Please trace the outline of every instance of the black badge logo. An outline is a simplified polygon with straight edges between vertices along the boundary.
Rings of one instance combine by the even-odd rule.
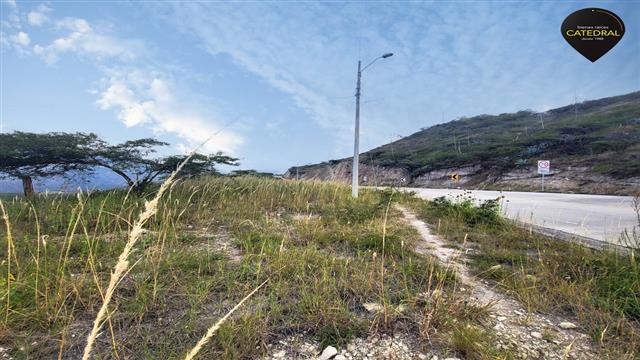
[[[561,28],[562,35],[569,44],[581,54],[591,61],[594,62],[604,55],[620,41],[625,31],[625,27],[622,19],[615,14],[608,10],[597,8],[585,8],[577,11],[569,15],[563,22]]]

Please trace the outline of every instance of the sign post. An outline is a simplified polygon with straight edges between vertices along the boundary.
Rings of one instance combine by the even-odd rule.
[[[542,192],[544,192],[544,176],[550,174],[550,161],[548,160],[539,160],[537,164],[538,164],[538,174],[542,174],[541,184]]]

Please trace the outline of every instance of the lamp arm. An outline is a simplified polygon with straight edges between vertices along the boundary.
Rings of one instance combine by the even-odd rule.
[[[378,60],[382,58],[382,56],[380,56],[371,61],[368,65],[364,66],[361,70],[361,72],[363,71],[374,63]]]

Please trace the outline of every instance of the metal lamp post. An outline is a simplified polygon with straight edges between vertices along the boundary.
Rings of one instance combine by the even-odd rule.
[[[359,124],[360,106],[361,84],[361,73],[379,59],[393,57],[393,53],[386,53],[371,61],[369,64],[362,68],[361,67],[361,60],[358,61],[357,81],[356,92],[356,103],[355,124],[354,147],[354,151],[352,171],[352,197],[357,198],[358,196],[358,188],[359,166]]]

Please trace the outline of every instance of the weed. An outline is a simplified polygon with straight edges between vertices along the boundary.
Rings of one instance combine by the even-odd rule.
[[[430,324],[424,324],[421,294],[450,291],[456,277],[433,260],[412,251],[420,236],[403,221],[392,203],[404,200],[404,195],[365,190],[357,200],[352,198],[348,187],[331,183],[297,182],[248,177],[191,179],[169,187],[132,247],[129,234],[144,211],[146,198],[120,190],[83,194],[81,198],[67,194],[45,194],[29,199],[9,199],[3,203],[11,230],[0,227],[0,239],[6,242],[0,251],[4,261],[0,274],[0,340],[15,358],[81,358],[85,339],[91,333],[93,316],[105,305],[109,284],[117,286],[98,329],[92,353],[95,358],[182,358],[200,341],[200,357],[236,358],[259,357],[267,351],[267,344],[303,331],[323,344],[340,346],[356,336],[399,329],[421,329],[437,342],[453,328],[451,317],[465,317],[464,303],[442,298]],[[386,317],[368,315],[361,304],[374,301],[386,306]],[[268,283],[230,317],[225,314],[268,278]],[[111,273],[123,252],[131,265],[113,280]],[[237,258],[214,244],[224,235]],[[395,311],[401,304],[408,305],[403,313]],[[214,328],[212,337],[201,337]],[[224,318],[226,322],[210,327]]]
[[[451,241],[459,242],[466,233],[475,250],[471,256],[471,265],[476,275],[495,282],[511,293],[531,311],[549,311],[577,318],[581,326],[594,340],[615,357],[628,357],[640,354],[640,298],[640,272],[634,252],[630,254],[588,249],[576,244],[562,242],[524,229],[507,220],[494,220],[495,205],[478,206],[466,198],[457,203],[446,199],[429,202],[414,199],[409,201],[424,219],[434,224],[441,223],[439,232]]]

